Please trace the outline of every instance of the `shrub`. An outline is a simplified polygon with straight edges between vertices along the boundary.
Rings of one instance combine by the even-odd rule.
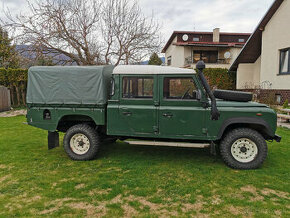
[[[288,99],[286,99],[283,104],[283,108],[288,108],[288,103],[289,105]]]
[[[235,75],[231,72],[227,71],[229,70],[225,68],[207,68],[204,70],[204,74],[209,84],[212,89],[214,88],[230,90],[234,90],[235,88]]]

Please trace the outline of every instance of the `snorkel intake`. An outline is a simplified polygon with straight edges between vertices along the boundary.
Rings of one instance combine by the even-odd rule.
[[[205,64],[201,59],[196,65],[196,67],[198,71],[198,76],[207,94],[211,100],[211,119],[214,120],[218,120],[220,115],[220,114],[217,108],[216,101],[216,100],[213,94],[207,81],[204,76],[203,71],[205,68]]]

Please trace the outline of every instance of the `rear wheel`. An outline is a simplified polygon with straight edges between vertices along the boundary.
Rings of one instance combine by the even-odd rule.
[[[99,138],[96,131],[91,127],[89,125],[83,124],[78,124],[69,128],[65,135],[64,140],[64,149],[70,158],[74,160],[91,160],[95,158],[99,147]]]
[[[220,145],[220,152],[222,157],[224,161],[229,167],[237,169],[255,169],[261,166],[267,156],[267,144],[261,134],[254,130],[246,128],[239,128],[233,130],[226,134]]]

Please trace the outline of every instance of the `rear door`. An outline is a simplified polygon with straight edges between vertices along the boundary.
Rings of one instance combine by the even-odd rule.
[[[161,137],[191,139],[189,138],[199,139],[203,138],[205,131],[204,127],[205,123],[205,110],[202,106],[202,104],[197,98],[201,92],[197,87],[195,78],[191,75],[160,75],[159,79],[160,93],[159,125],[159,131]]]
[[[157,75],[137,75],[121,75],[120,79],[121,81],[121,88],[119,110],[119,127],[121,124],[121,128],[119,130],[123,134],[129,136],[151,136],[158,133],[157,122],[158,90]]]

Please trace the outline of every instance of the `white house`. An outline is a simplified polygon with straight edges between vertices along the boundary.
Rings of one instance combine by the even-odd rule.
[[[211,32],[202,32],[180,31],[174,31],[166,44],[163,49],[161,53],[165,53],[165,64],[169,66],[178,67],[184,67],[195,68],[195,64],[201,59],[205,62],[207,67],[212,68],[229,68],[250,36],[250,33],[230,33],[220,32],[220,28],[216,28]]]
[[[290,100],[290,0],[276,0],[272,5],[255,30],[252,34],[242,50],[230,68],[230,71],[237,71],[237,89],[260,89],[265,98],[270,92],[274,92],[278,103],[283,103],[286,99]]]

